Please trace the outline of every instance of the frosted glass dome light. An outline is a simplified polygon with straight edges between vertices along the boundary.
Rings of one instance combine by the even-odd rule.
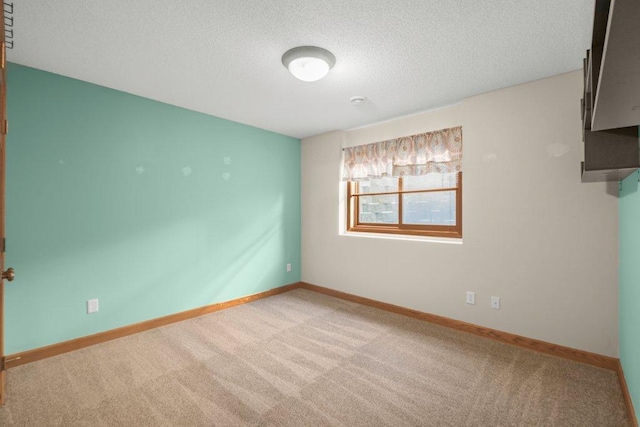
[[[282,57],[282,63],[295,77],[303,81],[308,82],[316,81],[326,76],[331,68],[335,65],[336,60],[334,55],[326,49],[312,46],[302,46],[288,50]]]

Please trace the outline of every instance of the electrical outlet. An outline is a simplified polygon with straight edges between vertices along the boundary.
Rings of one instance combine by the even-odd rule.
[[[291,262],[290,264],[289,262],[286,266],[286,270],[287,272],[291,272],[292,270]]]
[[[474,305],[475,303],[475,293],[473,292],[468,291],[466,294],[466,303],[469,304]]]
[[[89,314],[94,313],[99,311],[99,303],[98,299],[91,299],[87,301],[87,314]]]
[[[500,297],[494,296],[492,296],[491,299],[491,308],[496,309],[500,309]]]

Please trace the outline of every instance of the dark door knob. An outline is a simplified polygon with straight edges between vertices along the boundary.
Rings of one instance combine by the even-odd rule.
[[[2,279],[4,280],[13,281],[15,277],[15,272],[13,268],[8,268],[6,271],[2,272]]]

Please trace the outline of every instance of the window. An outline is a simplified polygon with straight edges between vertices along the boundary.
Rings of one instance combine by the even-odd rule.
[[[462,237],[462,127],[457,127],[344,149],[342,180],[347,182],[347,231],[454,237]]]
[[[347,182],[347,229],[351,231],[436,236],[445,237],[462,237],[461,203],[462,199],[462,172],[440,174],[436,173],[417,176],[387,177],[358,182],[354,181]]]

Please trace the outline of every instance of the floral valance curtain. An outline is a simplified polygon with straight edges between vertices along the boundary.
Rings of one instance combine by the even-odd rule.
[[[359,181],[390,176],[411,176],[424,175],[428,173],[440,173],[457,172],[462,170],[462,127],[456,127],[369,144],[345,148],[343,154],[342,181]]]

